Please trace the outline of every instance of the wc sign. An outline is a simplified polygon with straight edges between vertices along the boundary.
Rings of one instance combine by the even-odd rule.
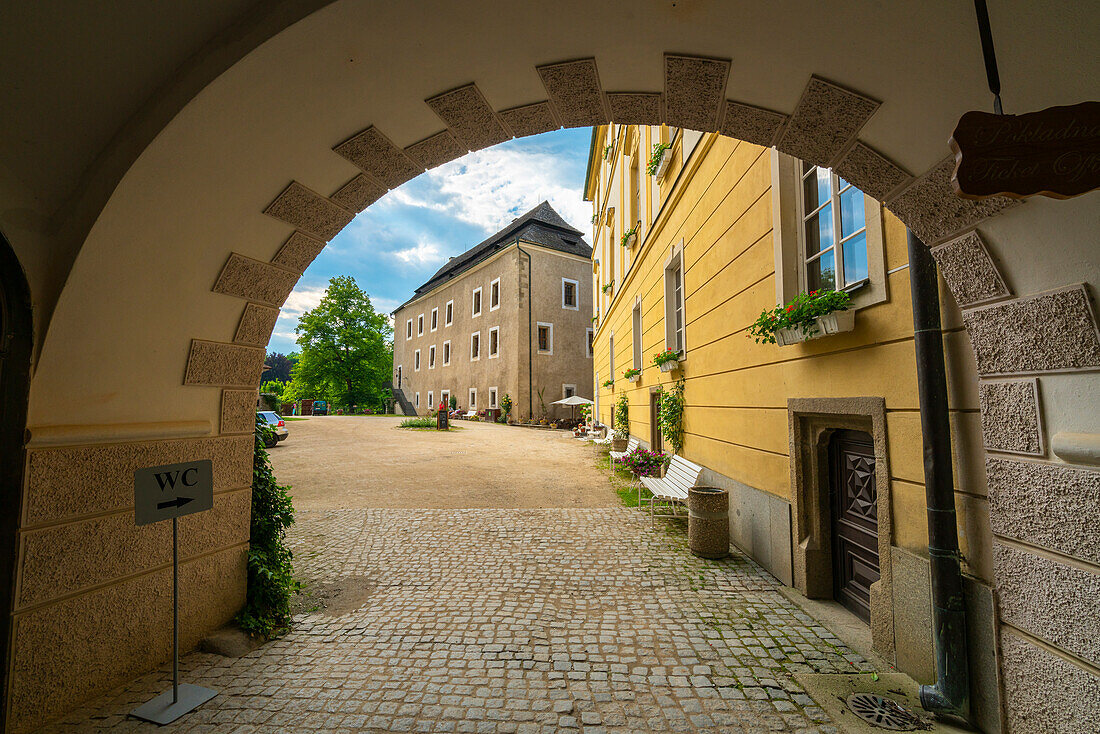
[[[144,525],[211,509],[213,502],[212,460],[199,460],[189,462],[145,468],[136,470],[134,476],[135,506],[135,520],[137,525]]]

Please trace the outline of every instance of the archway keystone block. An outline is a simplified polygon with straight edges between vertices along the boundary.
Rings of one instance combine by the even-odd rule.
[[[499,112],[499,116],[515,137],[524,137],[555,130],[561,127],[560,122],[555,118],[553,110],[549,102],[545,101],[516,107]]]
[[[270,305],[279,306],[284,303],[299,278],[299,274],[275,265],[252,259],[237,253],[232,253],[213,287],[214,292],[237,297]]]
[[[254,303],[247,303],[234,338],[234,343],[265,347],[268,342],[279,315],[279,309],[265,306]]]
[[[665,117],[662,113],[662,95],[657,93],[637,93],[616,92],[606,94],[612,119],[616,123],[628,125],[657,125]]]
[[[727,100],[725,105],[722,122],[719,128],[721,134],[765,147],[773,146],[787,120],[787,115],[762,108]]]
[[[843,156],[834,168],[838,174],[846,180],[855,184],[858,188],[879,201],[887,201],[893,194],[912,181],[913,176],[865,144],[857,141]]]
[[[807,162],[822,166],[830,166],[838,159],[865,124],[880,106],[880,102],[835,84],[816,76],[812,76],[786,126],[778,146],[781,151]]]
[[[334,152],[343,157],[388,188],[395,188],[421,173],[423,169],[419,167],[398,147],[386,136],[372,125],[334,148]],[[331,239],[331,235],[322,239]]]
[[[288,268],[301,274],[323,249],[327,245],[325,241],[316,239],[300,231],[295,231],[287,240],[280,249],[273,260],[273,264]],[[347,188],[352,184],[350,182],[343,188]]]
[[[311,233],[325,240],[329,240],[343,229],[354,217],[354,213],[336,204],[297,182],[293,182],[263,211],[268,215]]]
[[[606,107],[595,59],[588,58],[578,60],[536,67],[551,103],[555,108],[564,127],[582,127],[606,124],[610,121]]]
[[[428,99],[426,103],[444,122],[459,140],[463,142],[468,150],[479,150],[508,140],[510,136],[476,85],[471,83]]]
[[[698,131],[713,132],[717,130],[730,67],[730,61],[697,57],[665,55],[665,90],[664,94],[666,122],[670,125]]]
[[[1006,298],[1012,295],[990,255],[981,237],[975,230],[958,238],[932,248],[931,252],[958,305],[963,308],[971,307]]]
[[[431,169],[460,157],[468,151],[455,137],[450,131],[445,130],[438,133],[405,148],[407,154],[426,169]]]
[[[262,373],[265,354],[265,349],[232,344],[199,340],[192,340],[184,381],[184,385],[253,388],[259,384]]]
[[[365,174],[360,174],[348,181],[330,197],[332,201],[348,210],[358,213],[362,211],[386,193],[386,188],[375,181]],[[322,241],[321,245],[322,249],[324,245]]]

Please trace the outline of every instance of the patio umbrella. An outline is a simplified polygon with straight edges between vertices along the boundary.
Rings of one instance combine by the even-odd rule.
[[[575,419],[575,406],[580,405],[592,405],[594,401],[575,395],[561,400],[555,401],[551,404],[567,405],[571,407],[571,420]]]

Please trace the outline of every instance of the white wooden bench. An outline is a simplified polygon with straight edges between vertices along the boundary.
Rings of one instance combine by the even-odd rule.
[[[614,462],[630,453],[639,447],[639,440],[631,436],[628,441],[625,451],[621,452],[613,451],[609,452],[610,459],[612,463],[611,466],[614,470]]]
[[[651,517],[678,517],[676,510],[677,505],[685,507],[688,496],[688,490],[695,485],[702,468],[677,455],[673,457],[664,478],[641,477],[642,485],[653,495],[649,498]],[[657,513],[657,504],[662,504],[663,512]],[[639,504],[641,502],[639,488]]]
[[[474,410],[470,410],[461,416],[465,419],[469,420],[470,418],[477,417],[477,412]]]

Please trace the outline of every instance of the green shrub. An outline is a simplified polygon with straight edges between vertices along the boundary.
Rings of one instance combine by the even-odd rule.
[[[658,394],[658,424],[660,432],[667,443],[672,446],[675,453],[681,453],[683,442],[683,417],[685,404],[684,395],[685,380],[682,376],[669,391],[662,390]]]
[[[618,398],[614,411],[613,427],[616,434],[623,439],[629,436],[630,425],[628,412],[629,406],[628,394],[624,391]]]
[[[257,417],[254,438],[254,458],[246,604],[236,619],[238,626],[252,634],[267,637],[275,637],[287,630],[290,622],[290,598],[300,585],[292,577],[292,554],[285,544],[286,529],[294,523],[294,512],[288,486],[278,485],[264,447],[265,437],[274,430]]]
[[[419,417],[409,418],[403,421],[399,425],[400,428],[435,428],[437,425],[436,419],[428,416]]]

